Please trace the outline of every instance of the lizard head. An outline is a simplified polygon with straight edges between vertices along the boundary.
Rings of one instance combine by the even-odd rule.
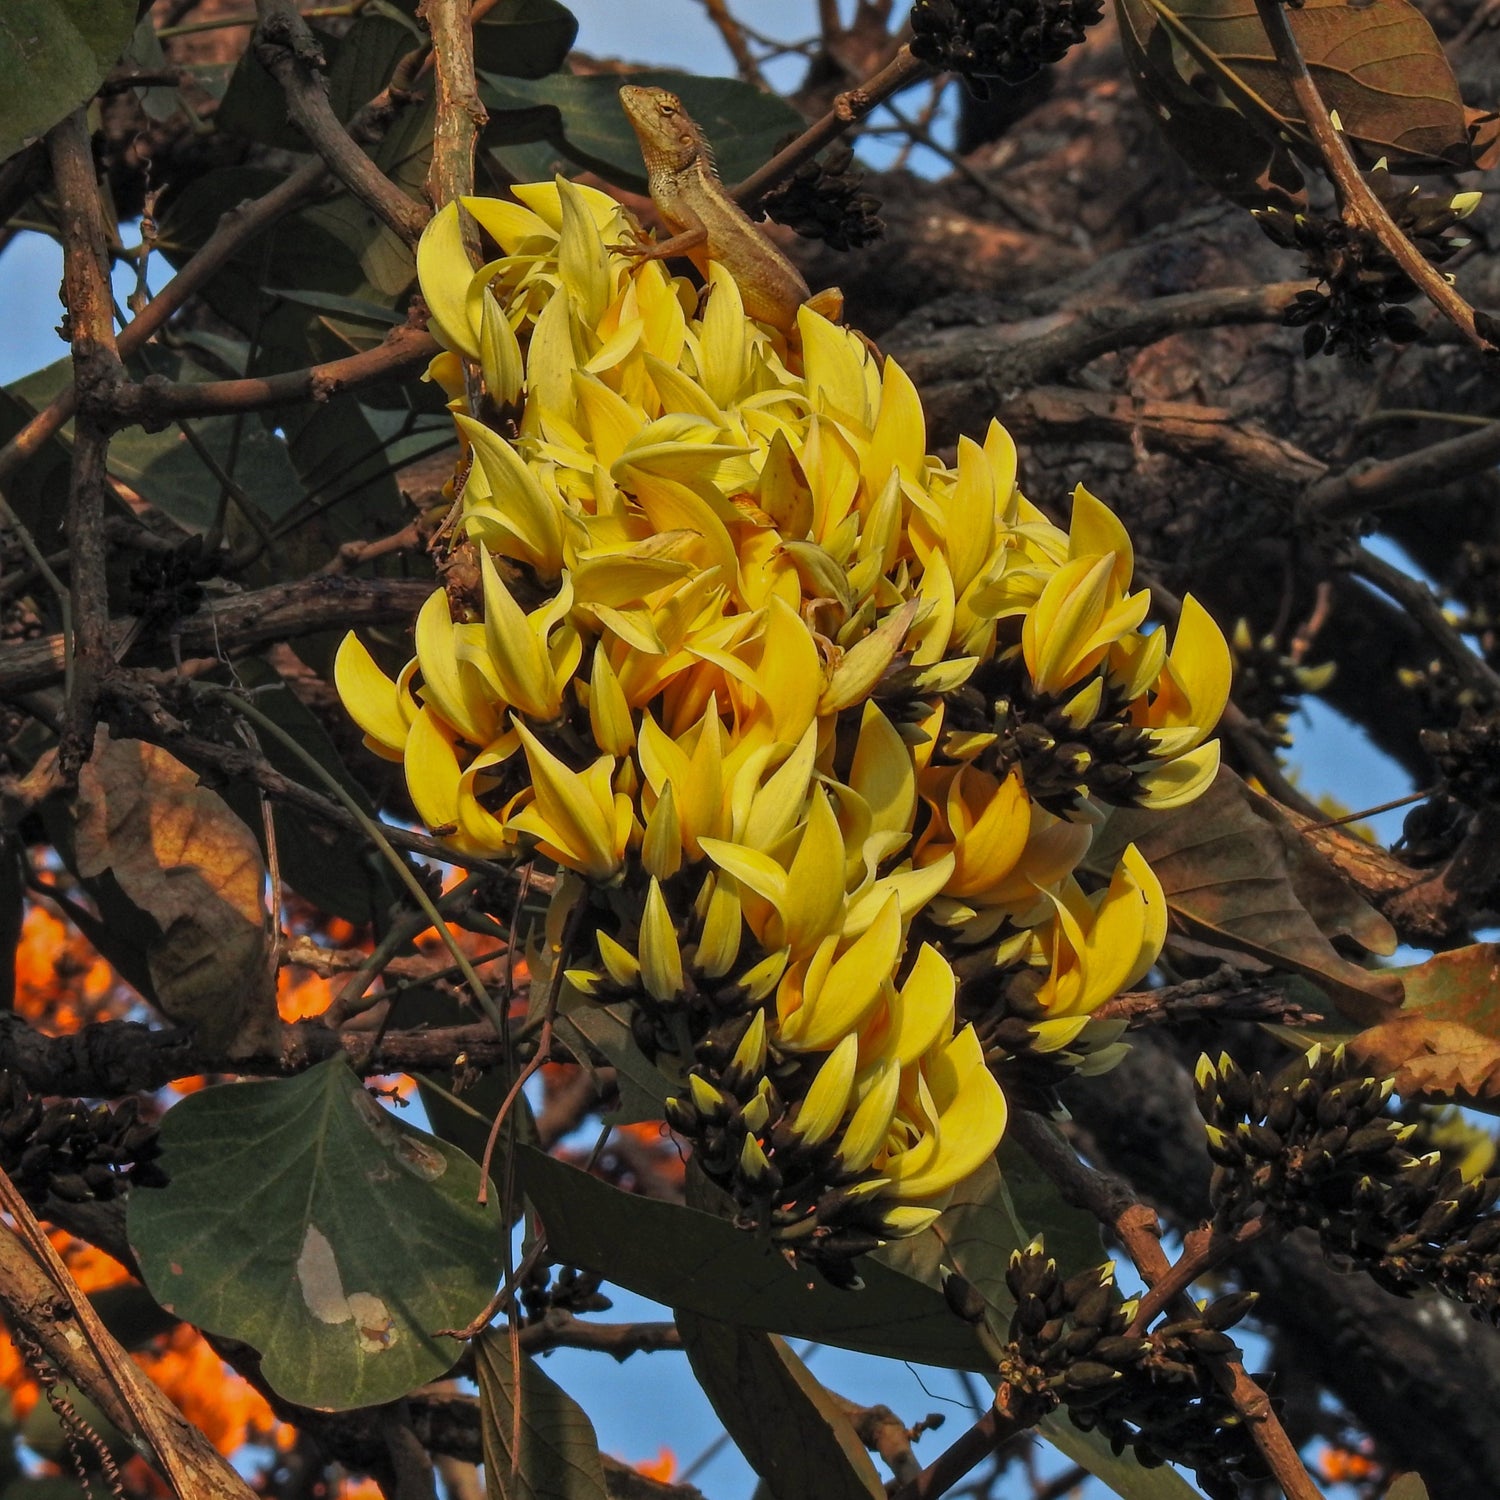
[[[677,95],[663,88],[652,86],[625,86],[619,92],[623,108],[646,152],[649,166],[651,152],[667,156],[672,167],[680,169],[691,165],[704,151],[704,137]]]

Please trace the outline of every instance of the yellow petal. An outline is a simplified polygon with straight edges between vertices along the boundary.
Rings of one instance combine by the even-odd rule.
[[[538,721],[549,722],[557,718],[561,709],[561,686],[533,622],[521,609],[505,585],[487,549],[480,549],[485,615],[485,635],[494,669],[507,701]]]
[[[824,1060],[802,1100],[790,1127],[803,1145],[809,1147],[820,1144],[831,1136],[842,1118],[854,1082],[858,1047],[856,1038],[851,1035],[843,1038]]]
[[[868,1168],[885,1146],[899,1096],[901,1077],[901,1067],[892,1060],[882,1066],[842,1132],[837,1155],[838,1169],[843,1172],[856,1173]]]
[[[351,631],[339,645],[334,664],[335,684],[346,709],[367,737],[366,743],[387,758],[400,759],[407,739],[408,722],[401,710],[397,686],[379,667],[366,647]]]
[[[639,955],[642,979],[649,994],[662,1003],[680,1000],[684,989],[684,978],[680,948],[672,919],[657,879],[653,876],[644,906],[640,930]]]

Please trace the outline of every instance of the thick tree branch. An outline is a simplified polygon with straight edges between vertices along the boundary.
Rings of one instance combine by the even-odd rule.
[[[37,1032],[16,1014],[0,1013],[0,1066],[21,1077],[34,1094],[114,1098],[126,1093],[151,1091],[183,1078],[216,1073],[272,1077],[294,1075],[341,1053],[365,1076],[410,1072],[445,1073],[459,1060],[480,1069],[498,1066],[505,1060],[505,1049],[489,1023],[420,1031],[389,1031],[372,1050],[370,1032],[353,1028],[337,1031],[315,1020],[283,1026],[277,1051],[235,1059],[199,1048],[189,1032],[122,1021],[94,1022],[76,1033],[53,1037]]]
[[[255,54],[281,87],[287,99],[289,115],[321,159],[353,195],[371,209],[408,245],[415,245],[429,216],[429,210],[406,195],[381,172],[333,111],[322,72],[324,61],[318,42],[290,0],[256,0],[261,19],[254,43]]]
[[[426,183],[427,196],[435,209],[473,191],[474,163],[478,136],[489,117],[479,97],[476,80],[473,34],[469,0],[423,0],[417,12],[426,22],[431,34],[437,90],[432,160]]]
[[[180,652],[190,655],[226,656],[232,652],[333,628],[392,622],[409,623],[436,584],[414,579],[362,579],[330,574],[320,574],[258,590],[222,596],[165,628],[164,638],[156,644],[164,650],[173,643]],[[60,635],[0,646],[0,697],[13,697],[55,684],[63,678],[65,666],[64,638]],[[112,619],[107,633],[111,652],[130,637],[138,624],[134,616]],[[142,655],[153,642],[145,638],[134,643],[134,655]]]
[[[1298,508],[1307,520],[1337,521],[1355,519],[1388,507],[1409,505],[1425,501],[1431,491],[1460,478],[1493,467],[1500,459],[1500,419],[1489,425],[1391,459],[1332,473],[1309,487]]]
[[[919,385],[938,382],[981,381],[1001,396],[1075,373],[1099,356],[1128,348],[1143,347],[1189,330],[1278,322],[1297,292],[1313,285],[1303,280],[1252,287],[1226,287],[1130,302],[1084,304],[1044,315],[1030,322],[1002,324],[980,330],[969,327],[936,331],[902,352],[902,365]]]
[[[104,524],[109,436],[108,409],[123,372],[115,339],[108,245],[111,237],[104,218],[84,111],[77,110],[47,135],[64,255],[64,293],[73,364],[73,384],[78,408],[65,523],[69,549],[72,650],[59,760],[63,776],[71,776],[86,757],[92,741],[99,687],[114,662],[110,653]]]
[[[188,1423],[106,1329],[7,1175],[0,1169],[0,1210],[10,1217],[15,1229],[0,1229],[0,1300],[8,1322],[40,1346],[47,1359],[88,1395],[123,1433],[136,1435],[180,1496],[204,1500],[253,1500],[253,1492],[196,1426]]]

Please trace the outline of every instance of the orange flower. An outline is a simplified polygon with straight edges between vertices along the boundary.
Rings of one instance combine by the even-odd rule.
[[[647,1478],[665,1484],[671,1483],[677,1470],[677,1461],[672,1451],[664,1445],[654,1460],[643,1460],[634,1465],[635,1471]]]

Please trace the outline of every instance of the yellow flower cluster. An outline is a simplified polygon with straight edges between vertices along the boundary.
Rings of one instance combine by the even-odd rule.
[[[1006,1109],[978,1031],[963,1023],[954,963],[980,977],[980,1018],[998,995],[1038,1051],[1075,1047],[1092,1011],[1154,962],[1165,932],[1164,900],[1146,862],[1131,848],[1105,889],[1088,894],[1074,877],[1107,801],[1172,807],[1198,794],[1218,767],[1211,731],[1228,693],[1229,652],[1208,615],[1189,599],[1169,651],[1164,630],[1142,631],[1148,595],[1131,591],[1132,547],[1116,517],[1081,488],[1064,532],[1017,491],[1015,446],[998,423],[947,466],[927,454],[923,410],[908,375],[859,336],[803,308],[790,338],[746,316],[735,280],[714,264],[703,307],[690,283],[630,254],[640,231],[610,197],[561,180],[515,188],[516,203],[471,197],[438,213],[417,259],[433,330],[447,347],[430,372],[448,390],[467,458],[458,522],[473,582],[436,590],[416,621],[415,656],[393,682],[352,634],[338,653],[337,686],[373,750],[401,762],[418,813],[457,848],[501,857],[541,854],[584,881],[597,914],[597,954],[571,954],[575,986],[602,999],[629,997],[637,1038],[678,1080],[671,1118],[752,1221],[821,1265],[925,1226],[1000,1140]],[[464,244],[475,224],[503,253],[476,272]]]

